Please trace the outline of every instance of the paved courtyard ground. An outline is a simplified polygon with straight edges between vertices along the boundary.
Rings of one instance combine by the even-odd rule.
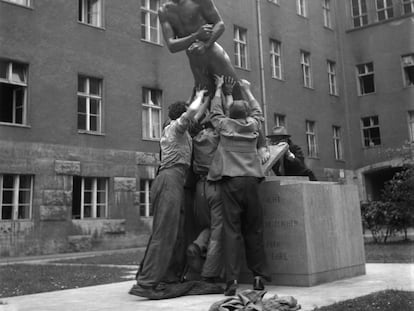
[[[135,281],[126,281],[111,284],[37,294],[6,298],[1,298],[0,311],[23,311],[27,310],[46,311],[71,311],[75,310],[88,311],[104,311],[108,310],[127,311],[165,311],[207,311],[213,303],[224,298],[223,295],[188,296],[158,301],[153,301],[127,294]],[[366,275],[311,287],[267,286],[268,294],[289,295],[294,296],[302,306],[302,310],[310,311],[317,307],[329,305],[336,302],[354,298],[385,289],[396,289],[410,291],[414,291],[414,264],[366,264],[367,271]],[[248,289],[251,285],[242,285],[240,289]]]

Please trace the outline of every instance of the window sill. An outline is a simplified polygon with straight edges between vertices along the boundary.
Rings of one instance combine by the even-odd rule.
[[[92,132],[90,131],[78,130],[78,134],[83,134],[95,136],[106,136],[105,133]]]
[[[333,94],[329,93],[329,96],[336,98],[339,98],[339,94]]]
[[[280,3],[277,3],[270,0],[268,0],[268,4],[269,3],[276,6],[280,7]]]
[[[313,160],[320,160],[319,156],[309,156],[306,158]]]
[[[323,28],[329,31],[334,32],[336,31],[331,27],[325,26],[324,24]]]
[[[7,126],[11,127],[24,128],[30,129],[31,127],[32,126],[21,124],[10,123],[4,122],[0,122],[0,126]]]
[[[358,94],[359,97],[369,96],[377,93],[375,92],[370,92],[372,93]]]
[[[234,66],[235,69],[244,70],[242,71],[250,72],[251,70],[252,69],[237,66]]]
[[[2,223],[9,222],[33,222],[33,220],[31,219],[0,219],[0,222],[4,222]]]
[[[286,80],[282,78],[272,77],[274,76],[270,77],[274,80],[282,82],[286,82]]]
[[[160,140],[160,138],[142,138],[143,141],[155,142],[159,142]]]
[[[8,3],[8,4],[19,7],[24,8],[31,10],[35,10],[34,9],[32,5],[28,6],[16,3],[11,2],[4,0],[0,0],[0,2]]]
[[[141,39],[142,42],[155,46],[159,47],[163,47],[162,43],[159,43],[144,39]]]
[[[365,150],[377,149],[382,148],[382,145],[376,145],[374,146],[363,146],[362,149]]]
[[[80,21],[78,21],[78,24],[89,27],[99,30],[104,31],[106,30],[104,26],[96,26],[92,24],[90,24]]]
[[[315,91],[315,88],[314,87],[304,86],[303,87],[303,88],[313,91]]]

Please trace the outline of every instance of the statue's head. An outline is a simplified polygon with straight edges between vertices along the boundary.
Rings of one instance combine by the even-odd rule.
[[[187,109],[187,103],[183,101],[177,101],[169,106],[168,109],[168,116],[171,120],[175,120],[179,118]]]
[[[233,119],[243,119],[247,118],[249,110],[247,102],[244,100],[236,100],[230,105],[229,110],[229,117]]]

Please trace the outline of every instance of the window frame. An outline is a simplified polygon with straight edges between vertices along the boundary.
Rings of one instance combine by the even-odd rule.
[[[109,192],[109,178],[103,177],[98,177],[80,176],[80,213],[79,218],[74,218],[73,209],[73,205],[71,211],[72,213],[71,218],[74,220],[85,220],[106,219],[108,218]],[[91,202],[85,203],[85,193],[90,191],[91,195]],[[91,217],[85,217],[85,207],[90,206],[91,210]],[[98,201],[98,193],[103,191],[104,195],[104,203]],[[98,208],[103,205],[103,216],[97,216],[98,212]],[[92,185],[90,190],[88,189],[85,190],[85,185],[87,179]],[[98,179],[100,182],[104,182],[104,189],[98,189]],[[78,193],[73,193],[74,196]]]
[[[140,198],[139,209],[140,217],[153,217],[153,209],[150,195],[152,183],[153,183],[154,179],[146,178],[141,178],[140,181]],[[141,199],[142,197],[142,193],[144,193],[144,201],[143,203]],[[144,209],[144,213],[142,213],[143,208]],[[144,189],[142,189],[142,186],[144,186]],[[142,184],[144,181],[144,185]]]
[[[277,113],[274,113],[274,125],[277,126],[284,126],[287,130],[286,115]]]
[[[297,0],[296,3],[297,13],[298,15],[306,18],[308,15],[307,1],[305,0]]]
[[[373,62],[370,62],[366,63],[360,64],[356,66],[356,70],[358,86],[358,94],[359,96],[363,96],[375,93],[376,92],[375,79],[375,75],[374,64]],[[365,80],[370,76],[372,76],[372,86],[373,90],[370,92],[365,91],[366,87],[365,84]],[[364,68],[363,72],[361,72],[360,68]],[[372,71],[370,71],[370,66],[372,67]]]
[[[235,66],[236,68],[248,70],[249,68],[249,61],[248,56],[249,58],[248,47],[248,40],[247,29],[244,28],[236,25],[234,25],[234,31],[233,38],[234,46],[234,50]],[[243,58],[245,61],[244,67],[243,64]]]
[[[103,124],[103,79],[82,74],[78,74],[77,107],[77,127],[78,133],[98,134],[102,134]],[[99,84],[99,94],[91,94],[90,91],[91,80],[96,80]],[[95,100],[98,101],[98,106],[99,114],[91,114],[91,100]],[[79,111],[79,99],[84,97],[85,101],[85,113]],[[79,115],[85,115],[85,129],[79,127]],[[83,78],[86,84],[84,92],[79,91],[80,86],[78,81]],[[91,130],[91,119],[94,115],[96,118],[96,130]]]
[[[9,3],[19,6],[31,8],[32,6],[32,0],[24,0],[22,1],[26,3],[25,4],[19,3],[17,2],[20,0],[3,0],[1,1]]]
[[[350,8],[351,12],[352,24],[354,28],[357,28],[362,27],[368,25],[369,21],[368,16],[368,12],[366,0],[350,0],[351,2]],[[358,6],[357,10],[358,10],[357,15],[354,15],[354,1],[357,1]],[[356,21],[358,21],[357,25]]]
[[[145,6],[146,7],[142,6],[142,0],[141,3],[141,40],[145,42],[153,43],[154,44],[161,45],[162,38],[161,33],[161,27],[160,22],[158,16],[158,9],[160,8],[161,2],[160,0],[156,0],[157,7],[155,11],[151,9],[151,0],[145,0]],[[156,16],[156,28],[151,27],[151,17]],[[153,40],[151,33],[152,29],[156,29],[156,40]],[[143,13],[145,15],[145,19],[143,22],[142,17]],[[142,36],[144,28],[145,38]]]
[[[270,39],[269,42],[270,48],[270,52],[271,74],[272,78],[280,80],[283,80],[282,56],[282,51],[281,42],[279,41],[274,39]]]
[[[408,121],[409,140],[412,143],[414,143],[414,110],[409,110],[407,116],[408,118],[407,122]]]
[[[318,148],[317,140],[316,127],[316,122],[311,120],[307,120],[305,121],[306,129],[306,136],[307,150],[307,154],[309,158],[318,158],[318,153],[319,155]]]
[[[322,7],[323,15],[324,27],[325,27],[329,29],[333,29],[332,18],[331,0],[322,0]]]
[[[342,130],[340,126],[334,125],[332,127],[333,132],[333,136],[334,154],[335,160],[339,161],[343,161],[344,159],[343,154],[342,135]]]
[[[414,13],[414,0],[401,0],[402,11],[401,9],[401,11],[403,15]],[[408,12],[406,9],[408,6],[410,9]]]
[[[412,68],[412,71],[414,71],[414,53],[410,53],[412,54],[406,54],[401,56],[401,63],[403,78],[404,87],[414,87],[414,77],[412,83],[408,76],[409,75],[407,71],[406,73],[406,68],[408,67]],[[411,64],[405,64],[405,58],[411,58],[410,63]]]
[[[12,117],[11,115],[12,121],[10,122],[4,121],[0,121],[0,124],[18,126],[27,126],[28,101],[28,70],[29,66],[25,63],[9,60],[4,59],[0,59],[0,62],[5,63],[7,68],[6,71],[6,77],[4,78],[0,77],[0,83],[14,86],[13,87],[12,96]],[[17,64],[23,67],[23,82],[15,80],[13,80],[13,64],[17,65]],[[21,89],[24,91],[22,103],[19,107],[17,104],[17,96],[16,92]],[[22,109],[21,116],[21,123],[17,123],[17,111],[20,107]]]
[[[337,74],[336,69],[336,63],[335,61],[327,60],[327,65],[328,81],[329,91],[329,95],[338,96],[339,92],[338,91]]]
[[[313,88],[313,79],[312,74],[311,59],[311,55],[309,52],[301,50],[300,53],[300,59],[302,74],[302,78],[303,86],[306,88]]]
[[[142,87],[142,93],[141,114],[142,126],[141,130],[143,135],[141,135],[143,140],[154,140],[159,141],[161,137],[162,129],[162,90],[146,87]],[[157,137],[153,130],[154,125],[153,124],[153,120],[152,116],[154,111],[158,112],[158,135]],[[143,126],[146,126],[144,110],[148,110],[148,127],[145,131]],[[152,100],[153,96],[152,95],[154,91],[156,102],[159,104],[150,104],[155,102]],[[149,103],[144,102],[144,98],[149,98]],[[144,96],[148,90],[150,96]],[[145,136],[146,133],[151,135]]]
[[[381,137],[379,121],[379,117],[377,115],[373,116],[363,117],[361,119],[361,124],[362,144],[363,148],[374,148],[380,146],[381,146]],[[371,133],[372,130],[378,128],[378,137],[373,137]],[[364,120],[369,120],[369,125],[367,126],[364,125]],[[373,139],[378,139],[379,143],[377,144],[376,145]],[[366,137],[365,133],[369,134]],[[376,122],[375,124],[375,120],[376,118]],[[365,143],[368,142],[368,144]]]
[[[18,221],[31,220],[33,211],[33,199],[34,179],[34,175],[16,174],[0,174],[0,221]],[[23,190],[20,186],[20,177],[25,177],[30,178],[30,184],[29,188],[23,188],[24,191],[29,191],[29,203],[21,203],[19,194]],[[8,191],[12,191],[12,202],[6,206],[11,206],[11,218],[3,219],[3,208],[7,205],[3,201],[4,190]],[[4,176],[11,176],[13,179],[13,188],[4,188]],[[19,208],[24,205],[28,207],[28,217],[24,218],[19,218]]]
[[[88,21],[88,17],[92,15],[88,9],[88,2],[92,0],[78,0],[78,21],[79,23],[93,27],[100,28],[104,28],[104,0],[96,0],[99,4],[97,8],[98,10],[97,15],[96,13],[97,18],[96,22],[92,21]]]
[[[378,22],[382,21],[387,20],[394,17],[394,11],[393,0],[375,0],[376,14],[377,20]],[[384,7],[380,8],[378,6],[380,2],[383,6]],[[380,18],[380,14],[383,13],[384,13],[384,17],[382,18]],[[390,1],[391,3],[391,5],[390,5],[386,2]]]

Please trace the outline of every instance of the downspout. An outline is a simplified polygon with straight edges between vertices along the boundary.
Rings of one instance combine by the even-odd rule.
[[[262,34],[261,19],[260,0],[256,0],[257,25],[258,33],[258,39],[259,55],[260,77],[261,97],[261,101],[263,106],[264,124],[265,135],[268,135],[267,122],[267,109],[266,98],[265,77],[264,70],[263,51]]]

